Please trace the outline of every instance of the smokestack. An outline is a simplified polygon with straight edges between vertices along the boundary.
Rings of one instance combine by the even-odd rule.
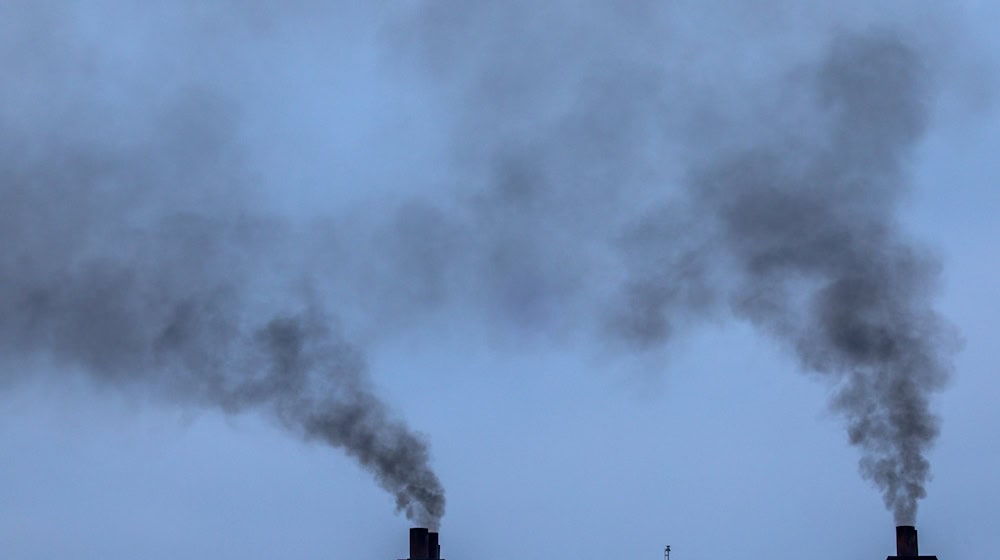
[[[918,542],[916,529],[912,526],[896,526],[897,557],[918,557]]]
[[[435,532],[428,532],[428,548],[429,558],[432,560],[440,560],[440,556],[439,533]]]
[[[429,540],[428,529],[424,528],[410,528],[410,555],[409,560],[429,560]]]
[[[441,560],[439,538],[439,533],[430,531],[426,528],[410,528],[410,555],[408,560]]]
[[[896,538],[897,556],[888,556],[887,560],[903,560],[907,559],[924,560],[937,560],[937,556],[920,556],[918,549],[918,541],[917,532],[914,526],[904,525],[896,527]]]

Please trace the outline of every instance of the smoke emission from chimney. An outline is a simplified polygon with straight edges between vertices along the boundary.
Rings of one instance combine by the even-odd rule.
[[[61,372],[84,371],[97,382],[172,402],[271,414],[292,432],[342,449],[370,471],[415,523],[436,529],[444,512],[444,490],[429,464],[428,447],[372,392],[361,349],[345,340],[358,316],[369,339],[396,333],[432,310],[461,308],[455,315],[566,343],[585,335],[636,353],[664,345],[685,329],[731,315],[749,321],[793,351],[807,371],[822,373],[836,389],[832,405],[845,417],[850,442],[861,450],[861,473],[878,487],[898,524],[911,524],[929,476],[927,453],[939,430],[928,400],[947,380],[952,334],[932,306],[940,266],[898,223],[899,200],[906,194],[908,162],[927,125],[933,73],[905,30],[830,31],[824,47],[795,49],[759,38],[758,58],[785,56],[741,75],[738,48],[684,35],[687,22],[661,3],[553,3],[545,11],[524,0],[495,4],[442,0],[400,8],[383,35],[386,62],[421,74],[405,73],[433,108],[448,107],[438,125],[451,135],[449,158],[427,155],[438,180],[453,185],[359,209],[334,208],[324,228],[278,216],[262,193],[282,191],[293,165],[281,165],[274,185],[260,176],[255,157],[292,148],[244,144],[243,125],[263,103],[240,87],[259,53],[240,55],[252,33],[285,33],[297,15],[248,7],[251,24],[179,1],[168,20],[182,23],[184,41],[155,28],[192,53],[184,64],[153,64],[150,75],[117,67],[118,56],[93,61],[74,39],[47,7],[21,7],[36,18],[0,43],[5,59],[18,60],[19,80],[0,119],[0,235],[8,249],[0,254],[0,349],[8,361],[50,356]],[[151,96],[143,83],[162,74],[174,80]],[[222,87],[208,78],[224,66],[235,86]],[[33,368],[3,367],[7,379]],[[190,30],[208,22],[206,38]],[[224,61],[213,68],[206,51]]]
[[[308,290],[309,268],[293,264],[299,242],[291,227],[255,196],[255,182],[240,144],[239,101],[207,90],[196,83],[166,83],[164,106],[129,89],[126,70],[101,68],[101,57],[86,58],[63,15],[29,3],[23,6],[24,30],[2,45],[5,60],[27,58],[21,80],[10,83],[9,103],[0,117],[0,233],[0,350],[6,362],[1,370],[3,387],[30,373],[86,374],[100,385],[118,388],[155,401],[218,409],[228,413],[257,412],[272,416],[292,433],[342,449],[394,496],[397,508],[415,522],[436,528],[445,510],[444,489],[430,465],[427,441],[407,427],[373,391],[360,350],[346,341],[335,314]],[[93,72],[109,71],[97,84],[112,91],[119,87],[134,98],[109,107],[99,94],[101,89],[72,71],[89,63]],[[72,92],[70,111],[64,111],[58,96]],[[51,113],[38,110],[39,99],[54,104]],[[18,48],[36,41],[49,48]]]
[[[895,222],[895,206],[905,182],[904,164],[925,126],[925,77],[916,53],[892,34],[839,37],[814,76],[818,101],[831,118],[824,144],[815,147],[783,143],[755,147],[699,169],[692,180],[696,208],[718,224],[722,244],[739,276],[731,298],[736,312],[786,343],[799,357],[806,369],[833,376],[839,388],[833,406],[847,418],[850,442],[862,450],[861,472],[879,487],[898,524],[912,523],[929,474],[926,452],[938,433],[938,419],[929,411],[928,397],[943,384],[949,370],[941,349],[945,330],[929,301],[938,272],[937,262],[901,233]]]
[[[912,524],[930,472],[926,453],[938,433],[938,419],[929,411],[928,398],[947,378],[948,366],[943,346],[947,330],[929,302],[939,270],[934,259],[900,232],[895,220],[896,203],[905,185],[904,164],[925,126],[927,97],[925,72],[916,52],[892,33],[839,36],[813,77],[819,106],[829,112],[829,129],[822,145],[760,145],[705,167],[693,176],[695,206],[718,223],[721,240],[739,275],[732,298],[734,310],[794,349],[805,369],[834,377],[838,389],[832,406],[846,417],[850,443],[862,449],[861,472],[880,489],[898,524]]]
[[[531,328],[563,330],[563,316],[601,318],[595,332],[639,351],[663,345],[684,328],[730,313],[753,324],[795,353],[805,371],[821,373],[835,389],[831,406],[845,418],[850,443],[861,450],[860,473],[877,487],[898,524],[912,523],[930,475],[927,453],[938,434],[938,419],[930,410],[929,399],[947,380],[956,336],[932,306],[941,269],[934,255],[909,237],[898,224],[898,204],[908,191],[908,164],[926,128],[933,93],[932,74],[926,58],[903,30],[877,26],[855,31],[835,30],[824,48],[777,71],[763,65],[752,78],[740,77],[738,64],[717,71],[719,81],[701,90],[698,64],[669,59],[682,50],[671,41],[672,14],[646,3],[632,9],[603,6],[578,19],[559,9],[536,15],[535,25],[521,25],[527,5],[486,9],[444,0],[419,13],[416,34],[431,76],[463,92],[458,131],[459,176],[468,176],[470,167],[489,179],[482,201],[468,205],[467,236],[484,256],[504,255],[499,275],[495,260],[487,268],[503,310],[521,309],[516,321]],[[458,254],[452,262],[476,263],[478,258]],[[457,51],[446,48],[456,41],[466,46]],[[568,90],[572,104],[559,105]],[[607,270],[625,270],[621,278]]]
[[[0,258],[0,347],[7,358],[49,354],[57,367],[68,372],[83,370],[97,382],[188,404],[198,404],[234,413],[250,410],[269,412],[295,433],[342,449],[373,474],[380,485],[395,496],[398,508],[414,521],[436,526],[444,512],[444,490],[429,465],[428,445],[391,413],[371,389],[359,351],[343,339],[335,319],[315,300],[291,294],[270,313],[254,302],[265,291],[249,276],[264,270],[258,258],[281,244],[278,224],[227,211],[233,204],[200,212],[172,209],[156,197],[173,184],[210,189],[220,170],[194,153],[161,153],[153,163],[142,154],[98,154],[88,147],[52,144],[35,157],[11,145],[0,170],[0,221],[7,247]],[[213,104],[187,106],[191,119],[208,119]],[[143,198],[156,209],[153,218],[136,216],[143,211],[128,203]],[[201,139],[219,131],[187,129],[182,133]],[[189,171],[178,177],[175,164]],[[8,129],[6,136],[11,142],[18,136]],[[5,376],[16,373],[6,366]]]

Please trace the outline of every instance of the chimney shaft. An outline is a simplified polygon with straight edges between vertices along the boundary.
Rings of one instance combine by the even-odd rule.
[[[410,528],[410,560],[429,560],[431,557],[429,547],[429,533],[427,528]]]
[[[897,556],[901,558],[910,557],[915,557],[919,556],[918,549],[918,543],[917,532],[914,526],[897,526],[896,530],[897,550]]]
[[[432,560],[440,560],[440,556],[439,535],[437,532],[428,532],[428,546],[429,558]]]

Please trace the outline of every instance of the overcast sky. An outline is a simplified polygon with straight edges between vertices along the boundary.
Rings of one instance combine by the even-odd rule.
[[[856,395],[869,363],[844,362],[818,339],[821,288],[841,278],[844,261],[891,279],[889,316],[921,318],[898,327],[915,371],[874,370],[912,380],[941,423],[926,439],[931,473],[916,519],[922,553],[951,559],[987,557],[1000,516],[1000,410],[994,333],[1000,328],[996,249],[1000,207],[997,106],[1000,9],[987,1],[810,2],[515,0],[505,2],[289,0],[281,7],[263,0],[141,3],[112,0],[5,0],[0,9],[0,397],[0,557],[7,559],[404,558],[410,525],[435,518],[437,479],[447,498],[440,539],[445,558],[659,558],[668,543],[675,560],[749,556],[777,559],[881,558],[894,552],[894,516],[858,461],[883,441],[852,446],[845,425],[883,393]],[[395,506],[410,499],[412,520]],[[801,245],[774,239],[806,235]],[[362,429],[349,422],[364,409]]]

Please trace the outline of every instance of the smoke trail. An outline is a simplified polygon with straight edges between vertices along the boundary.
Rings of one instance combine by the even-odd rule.
[[[455,122],[453,159],[431,162],[459,192],[454,196],[435,191],[402,204],[386,201],[333,224],[334,237],[303,235],[251,196],[255,181],[233,137],[242,116],[210,95],[181,100],[170,87],[156,99],[173,108],[146,129],[101,133],[108,108],[86,114],[94,100],[41,103],[35,97],[102,88],[71,72],[81,65],[26,34],[2,52],[35,88],[15,98],[22,112],[0,123],[0,236],[12,248],[0,254],[0,347],[8,357],[50,354],[65,368],[83,368],[102,383],[230,411],[266,410],[299,435],[341,447],[369,469],[414,521],[435,526],[443,512],[443,492],[428,464],[426,445],[388,412],[368,387],[360,354],[344,341],[325,303],[382,334],[450,305],[489,322],[562,341],[581,331],[643,350],[667,343],[674,334],[731,310],[787,343],[808,370],[823,372],[838,386],[834,406],[846,416],[851,441],[862,449],[862,473],[878,485],[899,522],[911,521],[928,475],[926,453],[938,430],[927,400],[947,376],[947,330],[930,305],[938,267],[895,223],[898,200],[906,192],[906,162],[926,125],[928,75],[902,33],[844,33],[818,61],[795,40],[760,49],[746,71],[739,55],[765,39],[729,39],[729,21],[716,30],[710,19],[661,2],[609,3],[550,2],[543,11],[533,2],[475,3],[441,0],[415,4],[391,30],[390,60],[427,70],[427,81],[411,85],[444,99],[443,123]],[[229,4],[220,3],[209,24],[211,39],[194,40],[193,82],[198,82],[202,52],[213,52],[225,67],[246,45],[225,34]],[[267,5],[256,4],[251,19],[270,33],[293,35]],[[197,11],[180,2],[168,10],[186,38]],[[137,114],[160,113],[130,96],[127,108]],[[55,58],[25,63],[14,54],[22,51]],[[84,122],[50,116],[51,104]],[[266,144],[253,155],[279,153],[282,147]],[[284,189],[285,162],[278,182],[260,190]],[[296,261],[301,246],[311,249],[307,262]]]
[[[900,232],[894,221],[896,204],[905,182],[904,163],[924,130],[926,115],[925,73],[918,55],[894,34],[873,32],[838,37],[814,78],[819,102],[831,121],[823,145],[760,145],[699,170],[692,181],[699,206],[718,221],[725,244],[741,275],[733,300],[735,311],[790,344],[806,368],[835,377],[839,388],[833,404],[847,419],[850,442],[862,449],[861,473],[879,487],[898,524],[911,524],[930,473],[926,453],[938,433],[938,419],[929,411],[928,395],[941,387],[948,373],[946,328],[929,303],[939,269],[934,260]]]
[[[823,373],[837,389],[831,405],[846,418],[850,443],[861,449],[860,473],[878,487],[898,523],[911,523],[930,474],[926,453],[939,432],[928,399],[947,379],[953,334],[931,306],[939,270],[934,258],[902,232],[896,222],[898,202],[907,189],[906,165],[926,126],[931,76],[920,55],[899,30],[840,31],[817,60],[789,60],[780,71],[757,64],[759,76],[734,75],[703,87],[691,79],[701,70],[668,57],[693,50],[664,37],[672,17],[648,2],[625,8],[595,3],[579,14],[574,7],[554,7],[527,23],[526,4],[479,9],[460,3],[438,2],[420,14],[416,25],[432,76],[464,92],[458,136],[464,166],[477,159],[490,205],[467,207],[474,254],[509,245],[525,235],[533,241],[513,251],[515,277],[487,264],[488,274],[532,297],[507,300],[507,290],[484,295],[502,300],[501,308],[525,307],[543,316],[601,317],[598,330],[641,350],[666,344],[675,333],[724,312],[724,304],[795,351],[805,370]],[[521,322],[520,326],[562,329],[560,321]],[[671,151],[671,141],[687,143],[689,147]],[[465,47],[456,53],[446,48],[457,41]],[[741,48],[723,43],[725,53]]]
[[[626,287],[628,327],[617,332],[639,346],[665,341],[678,317],[691,314],[691,303],[727,297],[734,312],[778,338],[797,354],[805,370],[827,374],[838,389],[831,405],[846,418],[850,444],[861,448],[860,473],[879,488],[898,525],[914,523],[918,500],[925,496],[930,469],[926,454],[938,434],[939,419],[929,409],[929,396],[942,387],[948,376],[952,332],[931,307],[939,269],[934,258],[900,231],[894,219],[900,196],[905,192],[907,158],[924,131],[927,112],[927,74],[918,55],[899,35],[884,30],[839,35],[814,71],[789,83],[807,98],[809,131],[793,130],[694,165],[683,207],[704,222],[693,228],[670,216],[657,215],[641,222],[640,242],[667,252],[666,266],[636,267]],[[642,263],[654,253],[645,252],[636,261]]]
[[[47,368],[69,376],[80,370],[98,383],[162,401],[196,405],[232,413],[255,411],[274,416],[291,432],[344,450],[394,496],[397,508],[418,524],[437,527],[444,512],[444,490],[430,466],[427,443],[393,415],[372,391],[359,351],[343,339],[335,320],[319,301],[294,286],[307,271],[283,268],[297,241],[287,225],[256,210],[237,146],[232,106],[209,94],[181,95],[144,138],[137,134],[118,146],[76,137],[73,119],[61,123],[62,130],[47,130],[40,119],[24,129],[0,122],[0,239],[0,352],[7,363],[0,371],[6,379]],[[41,357],[40,365],[14,366]]]

